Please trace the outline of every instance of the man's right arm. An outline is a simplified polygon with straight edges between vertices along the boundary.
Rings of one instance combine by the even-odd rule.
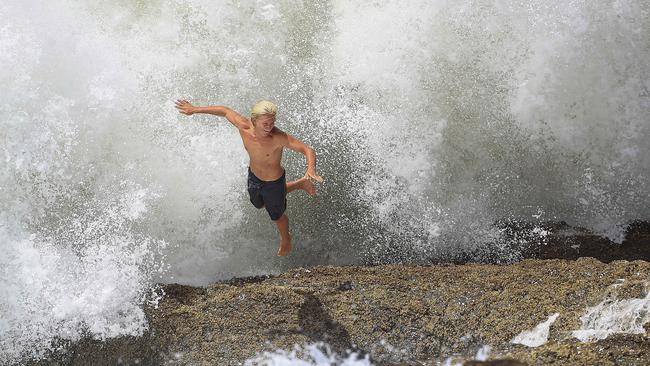
[[[239,129],[247,129],[251,126],[249,120],[237,112],[225,106],[208,106],[204,107],[194,106],[186,100],[176,100],[176,108],[179,109],[179,112],[187,115],[191,115],[195,113],[199,113],[210,114],[224,117]]]

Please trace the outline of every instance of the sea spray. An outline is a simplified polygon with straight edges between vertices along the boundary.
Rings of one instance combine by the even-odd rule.
[[[0,4],[0,98],[0,242],[7,255],[2,258],[2,357],[41,352],[56,338],[77,339],[86,330],[95,337],[140,333],[144,327],[141,305],[154,282],[206,284],[220,278],[278,272],[294,266],[467,259],[500,263],[516,260],[527,240],[512,240],[498,223],[534,223],[521,237],[541,235],[537,223],[562,220],[621,242],[628,222],[649,219],[650,123],[649,6],[645,1],[590,2],[574,1],[493,2],[485,1],[359,2],[241,1],[236,3],[197,1],[131,3],[102,1],[91,4],[64,0],[35,5],[29,2]],[[249,205],[244,187],[247,157],[235,130],[224,120],[211,116],[180,116],[172,105],[178,97],[200,105],[225,104],[245,114],[257,99],[271,99],[280,106],[278,126],[316,148],[319,172],[326,179],[316,200],[298,192],[287,197],[296,250],[286,259],[275,258],[279,237],[266,215]],[[289,180],[303,175],[306,167],[302,156],[287,152],[283,158]]]
[[[328,345],[321,343],[315,343],[302,346],[295,346],[292,351],[278,350],[274,352],[265,352],[245,361],[243,365],[250,366],[258,365],[263,366],[323,366],[372,366],[373,364],[369,359],[368,354],[361,358],[357,353],[353,352],[346,355],[339,355],[331,351]]]

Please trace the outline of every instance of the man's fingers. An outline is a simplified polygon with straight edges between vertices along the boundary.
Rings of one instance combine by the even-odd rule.
[[[179,99],[175,101],[175,106],[179,111],[181,113],[187,115],[191,115],[190,111],[189,110],[191,106],[191,105],[188,101]]]

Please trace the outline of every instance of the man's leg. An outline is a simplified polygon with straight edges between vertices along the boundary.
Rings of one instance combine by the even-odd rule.
[[[300,189],[305,190],[308,194],[313,195],[316,193],[316,189],[314,185],[309,178],[305,176],[297,180],[286,183],[287,190],[287,194],[295,190]]]
[[[289,232],[289,223],[287,215],[283,214],[279,219],[275,221],[281,236],[281,242],[280,247],[278,251],[278,256],[284,256],[288,254],[292,249],[291,240],[291,236]]]

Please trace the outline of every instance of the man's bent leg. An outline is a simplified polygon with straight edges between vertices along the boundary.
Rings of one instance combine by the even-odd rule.
[[[305,176],[297,180],[289,182],[286,185],[287,189],[287,193],[291,192],[295,190],[300,189],[305,190],[308,194],[313,195],[316,193],[316,189],[314,185],[309,178]]]
[[[291,251],[292,247],[291,240],[291,236],[289,232],[289,223],[287,215],[283,214],[279,219],[275,221],[281,236],[281,242],[280,247],[278,251],[278,256],[285,256]]]

